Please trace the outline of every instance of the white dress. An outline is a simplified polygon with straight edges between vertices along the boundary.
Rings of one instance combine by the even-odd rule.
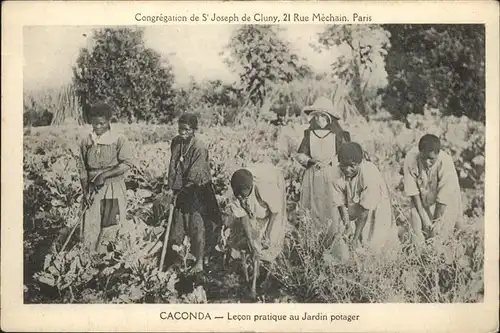
[[[303,174],[300,203],[302,208],[307,209],[314,223],[323,231],[338,220],[338,210],[333,204],[334,189],[332,185],[335,179],[340,176],[337,160],[336,151],[336,135],[328,130],[315,130],[310,132],[310,152],[311,158],[322,162],[323,167],[318,169],[314,166],[308,167]],[[303,155],[298,158],[305,162],[310,158]]]

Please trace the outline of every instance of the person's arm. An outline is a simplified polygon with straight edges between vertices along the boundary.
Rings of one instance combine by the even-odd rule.
[[[324,244],[325,248],[330,246],[334,240],[335,234],[340,231],[336,228],[341,222],[344,226],[346,231],[350,224],[349,215],[346,198],[345,189],[345,182],[340,178],[334,181],[332,185],[333,187],[333,204],[339,211],[341,221],[332,221],[332,222],[325,238]]]
[[[270,234],[273,229],[279,212],[284,209],[283,204],[283,198],[284,194],[278,184],[279,183],[278,179],[276,183],[268,184],[259,184],[259,187],[255,186],[256,190],[258,192],[260,199],[264,201],[266,206],[268,210],[269,218],[266,229],[264,235],[265,241],[268,241],[270,238]],[[285,182],[281,174],[276,177],[280,177],[282,182]]]
[[[350,223],[349,214],[347,206],[343,205],[338,207],[339,213],[342,223],[346,226]]]
[[[333,221],[328,229],[325,237],[323,241],[322,246],[325,248],[329,248],[332,244],[335,238],[335,236],[339,231],[339,229],[335,227],[339,225],[338,221]],[[344,234],[348,233],[349,228],[350,224],[349,215],[347,206],[343,205],[339,206],[338,207],[340,217],[340,219],[345,228],[344,230]]]
[[[412,170],[417,168],[416,166],[417,162],[415,153],[412,151],[410,151],[405,158],[403,167],[403,171],[404,191],[406,195],[410,197],[413,206],[416,210],[422,222],[422,227],[428,230],[431,226],[430,217],[427,210],[423,205],[420,195],[420,191],[417,184],[415,172]]]
[[[175,159],[176,149],[178,149],[176,137],[174,137],[170,145],[170,157],[169,164],[164,181],[164,185],[167,191],[171,190],[174,184],[175,178],[174,180],[175,174]]]
[[[251,225],[249,216],[247,215],[240,217],[240,220],[242,224],[244,231],[249,243],[252,250],[254,254],[257,254],[261,247],[259,243],[259,242],[256,241],[258,237],[257,237],[256,233]]]
[[[83,195],[84,195],[86,199],[87,197],[89,186],[88,177],[86,175],[84,176],[81,175],[80,181]]]
[[[80,173],[80,181],[82,189],[82,191],[84,194],[88,193],[88,188],[89,184],[87,172],[85,171]]]
[[[349,216],[347,204],[348,204],[347,200],[346,187],[347,185],[343,178],[338,178],[333,181],[331,186],[333,187],[332,196],[333,201],[332,204],[338,208],[341,220],[346,227],[349,222]]]
[[[121,163],[111,169],[102,173],[101,172],[101,176],[105,179],[111,178],[122,175],[127,172],[130,168],[130,165],[123,163]]]
[[[314,164],[315,162],[310,156],[310,137],[309,132],[305,129],[303,138],[299,147],[295,158],[303,167],[307,168]]]
[[[430,217],[427,211],[424,207],[421,200],[420,195],[413,195],[415,196],[411,196],[411,201],[417,212],[422,222],[422,225],[423,229],[428,230],[432,228],[432,224],[430,220]]]
[[[443,216],[446,209],[446,204],[444,204],[437,202],[435,208],[435,210],[433,220],[436,221],[440,219]]]
[[[266,242],[270,240],[270,234],[272,229],[273,231],[274,224],[278,215],[278,213],[271,213],[269,217],[269,220],[265,231],[264,236]]]
[[[364,208],[365,207],[360,206],[360,212],[358,218],[356,219],[354,236],[353,237],[353,241],[358,242],[361,240],[361,234],[370,216],[372,211]]]
[[[125,174],[131,167],[133,165],[132,160],[132,152],[128,141],[125,137],[121,136],[118,140],[117,145],[117,159],[119,164],[108,170],[103,172],[96,177],[93,181],[95,185],[99,186],[103,184],[106,179],[116,177]]]
[[[310,157],[304,154],[299,153],[297,154],[296,155],[296,159],[304,168],[308,168],[313,165],[317,163],[317,161]]]
[[[444,153],[438,169],[438,181],[436,201],[434,214],[433,219],[435,221],[439,220],[445,213],[446,210],[456,197],[461,195],[461,193],[457,173],[452,159],[452,157]]]
[[[78,166],[82,191],[83,196],[84,200],[87,200],[89,191],[88,192],[89,186],[88,174],[87,172],[85,160],[85,150],[86,152],[85,144],[85,140],[82,140],[80,144],[79,153]]]
[[[245,233],[251,243],[252,229],[250,223],[250,219],[246,211],[242,207],[238,199],[236,198],[230,189],[227,194],[229,199],[228,206],[228,213],[233,216],[236,220],[241,222]]]
[[[90,181],[92,185],[98,188],[103,185],[106,179],[116,177],[125,174],[131,167],[133,165],[132,160],[132,153],[129,144],[128,140],[124,137],[120,136],[117,142],[117,158],[118,164],[110,169],[103,172]]]

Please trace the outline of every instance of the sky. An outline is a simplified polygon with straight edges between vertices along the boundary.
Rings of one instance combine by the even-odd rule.
[[[219,53],[223,50],[236,26],[232,25],[170,25],[145,27],[145,41],[147,46],[167,57],[173,68],[177,85],[182,85],[188,82],[191,76],[198,81],[205,79],[220,79],[229,83],[236,79],[234,74],[228,69]],[[89,45],[93,27],[77,26],[38,26],[25,28],[23,41],[24,53],[24,86],[26,90],[33,90],[51,88],[55,88],[71,81],[72,75],[72,68],[77,58],[80,49]],[[308,45],[316,39],[316,34],[325,28],[321,25],[291,25],[284,28],[283,37],[290,42],[292,51],[304,58],[311,67],[319,72],[326,71],[336,55],[332,52],[317,53]]]

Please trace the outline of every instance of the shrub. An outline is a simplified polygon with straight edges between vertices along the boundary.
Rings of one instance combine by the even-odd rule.
[[[453,25],[396,24],[382,26],[392,34],[390,40],[391,48],[387,56],[387,64],[388,84],[383,95],[383,106],[399,119],[404,119],[409,113],[417,113],[422,114],[426,105],[440,109],[444,115],[467,116],[472,119],[485,122],[485,31],[484,25],[475,24]]]
[[[266,100],[266,96],[272,91],[273,85],[285,82],[290,82],[296,79],[306,77],[310,75],[311,71],[309,67],[305,65],[303,60],[293,53],[289,44],[280,36],[281,30],[279,27],[270,25],[243,25],[234,32],[226,48],[225,61],[239,76],[240,80],[239,84],[247,99],[249,104],[262,107]]]
[[[237,89],[228,84],[226,84],[219,80],[206,80],[199,83],[191,82],[185,87],[176,90],[175,101],[175,106],[176,114],[189,111],[194,112],[200,115],[201,123],[212,126],[227,125],[235,122],[237,114],[241,111],[240,107],[242,104],[241,92]]]
[[[116,118],[130,122],[135,120],[162,123],[169,122],[174,116],[173,111],[173,88],[174,76],[167,60],[162,58],[157,52],[145,47],[142,29],[119,28],[119,29],[106,28],[95,31],[93,37],[94,44],[92,48],[81,50],[74,68],[74,82],[78,99],[84,110],[94,103],[99,102],[106,102],[112,105],[116,111]]]

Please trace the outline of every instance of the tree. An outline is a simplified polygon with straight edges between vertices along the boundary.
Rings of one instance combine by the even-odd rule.
[[[356,107],[363,116],[368,116],[368,104],[366,100],[367,92],[367,88],[373,72],[384,68],[384,59],[390,46],[389,37],[389,33],[378,25],[333,25],[327,26],[323,32],[318,35],[318,40],[320,47],[316,49],[320,52],[322,48],[330,49],[336,47],[340,54],[331,64],[332,72],[332,78],[340,81],[351,90],[351,97]]]
[[[484,25],[413,25],[387,25],[383,26],[391,33],[391,41],[392,47],[387,59],[388,87],[383,93],[383,106],[398,119],[404,119],[408,113],[423,113],[425,107],[429,106],[440,110],[443,115],[467,116],[476,120],[485,122],[485,34]]]
[[[301,59],[295,54],[291,52],[289,44],[281,39],[279,35],[280,29],[278,26],[266,25],[244,25],[235,31],[226,47],[226,55],[225,62],[235,71],[239,74],[240,80],[240,88],[247,96],[248,102],[261,108],[274,85],[283,82],[290,82],[296,78],[301,78],[310,74],[310,69],[301,63]]]
[[[173,117],[173,109],[172,105],[174,95],[172,87],[174,78],[171,68],[167,60],[161,58],[159,54],[151,49],[145,47],[142,29],[121,28],[117,29],[106,28],[94,31],[93,38],[94,46],[90,49],[81,49],[76,64],[73,69],[76,94],[84,111],[92,104],[98,101],[106,102],[112,105],[116,111],[116,118],[125,121],[169,122]]]

